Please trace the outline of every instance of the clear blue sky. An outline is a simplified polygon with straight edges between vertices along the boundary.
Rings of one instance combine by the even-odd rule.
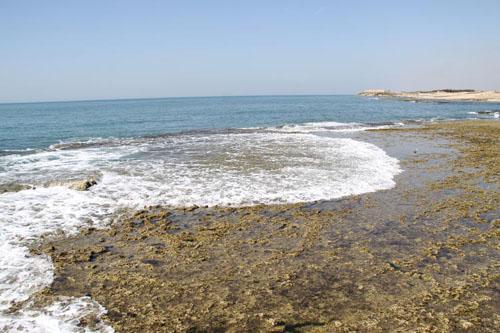
[[[457,88],[500,89],[500,0],[356,1],[234,1],[117,1],[49,1],[0,0],[0,102],[178,96],[287,94],[332,94],[353,93],[366,88],[386,88],[408,90],[447,87]]]

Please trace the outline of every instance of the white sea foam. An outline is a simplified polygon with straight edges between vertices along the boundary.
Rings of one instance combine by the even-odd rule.
[[[57,302],[45,308],[36,310],[27,308],[16,314],[6,314],[5,312],[13,303],[27,300],[30,295],[49,285],[53,278],[53,271],[50,259],[46,256],[36,256],[29,253],[27,246],[41,235],[61,230],[70,233],[74,233],[83,225],[87,224],[98,225],[105,222],[106,218],[93,220],[90,216],[91,212],[86,210],[85,205],[96,205],[96,200],[86,194],[63,187],[50,187],[4,194],[0,196],[0,250],[2,254],[0,258],[0,266],[2,270],[0,274],[0,331],[31,332],[79,332],[84,330],[77,326],[77,320],[85,314],[77,313],[80,308],[92,312],[98,317],[105,311],[96,304],[90,303],[82,299],[68,299],[63,302]],[[111,327],[101,324],[99,331],[104,332],[112,332]]]
[[[348,123],[330,122],[324,121],[326,122],[311,122],[300,124],[294,124],[268,128],[269,130],[281,132],[292,133],[305,133],[328,132],[355,132],[368,130],[373,129],[382,129],[387,128],[405,126],[401,123],[381,124],[368,125],[361,123],[356,123],[354,122]]]
[[[62,298],[55,303],[40,310],[22,310],[14,315],[7,315],[0,317],[0,327],[2,331],[40,333],[81,332],[89,333],[94,332],[110,333],[114,331],[111,327],[105,325],[101,322],[97,322],[95,328],[80,327],[79,320],[86,316],[93,315],[99,317],[107,312],[104,308],[88,297],[81,297],[79,298]]]
[[[44,256],[34,256],[28,253],[27,246],[43,234],[60,230],[70,233],[75,232],[84,225],[101,227],[110,222],[116,212],[123,208],[134,209],[156,204],[175,206],[206,205],[250,205],[260,203],[292,203],[327,199],[391,188],[394,184],[393,177],[400,172],[398,161],[374,145],[346,138],[333,138],[301,133],[284,133],[264,132],[233,134],[188,135],[113,142],[109,145],[75,149],[54,150],[30,155],[9,155],[0,158],[0,183],[14,180],[36,186],[36,189],[0,194],[0,249],[5,255],[0,258],[0,327],[25,327],[25,331],[52,331],[49,327],[57,327],[64,332],[77,331],[74,324],[83,308],[99,314],[104,310],[90,300],[69,299],[42,310],[24,310],[14,316],[4,312],[13,302],[27,300],[30,295],[46,286],[52,281],[53,273],[50,259]],[[64,186],[37,187],[49,181],[76,178],[95,173],[103,174],[98,184],[88,191],[80,192]],[[328,123],[327,127],[341,127],[340,123]],[[111,329],[103,325],[99,330],[104,331]],[[311,128],[318,125],[305,124]]]

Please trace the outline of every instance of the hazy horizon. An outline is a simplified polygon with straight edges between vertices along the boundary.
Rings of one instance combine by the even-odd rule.
[[[89,1],[81,3],[22,1],[1,1],[0,6],[0,28],[4,33],[0,42],[0,103],[97,100],[183,97],[354,94],[364,89],[381,88],[396,90],[425,90],[445,88],[500,89],[500,2],[484,0],[479,2],[455,1],[404,3],[396,1],[336,1],[286,1],[264,2],[216,1],[208,3],[176,2]]]
[[[300,97],[335,96],[353,96],[358,94],[354,93],[337,94],[333,93],[331,94],[265,94],[257,95],[253,94],[245,95],[211,95],[189,96],[155,96],[114,98],[82,99],[54,100],[42,100],[24,101],[0,102],[0,104],[26,104],[49,103],[55,103],[88,102],[110,101],[143,100],[168,99],[175,99],[206,98],[227,98],[250,97]]]

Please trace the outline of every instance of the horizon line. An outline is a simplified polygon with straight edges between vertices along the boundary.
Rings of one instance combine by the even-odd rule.
[[[90,102],[118,101],[148,100],[168,99],[197,98],[215,98],[258,97],[279,97],[302,96],[306,97],[321,96],[356,96],[356,93],[340,93],[336,94],[334,93],[332,94],[267,94],[233,95],[209,95],[187,96],[174,96],[152,97],[141,97],[109,98],[85,99],[52,100],[24,101],[20,101],[0,102],[0,105],[19,104],[31,104],[54,103]]]

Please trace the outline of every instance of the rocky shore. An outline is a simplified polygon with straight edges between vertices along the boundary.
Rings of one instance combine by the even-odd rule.
[[[360,96],[391,98],[412,101],[461,101],[484,102],[493,102],[497,103],[500,102],[500,91],[484,91],[468,89],[461,90],[453,89],[446,89],[426,91],[402,92],[379,89],[372,89],[370,90],[366,90],[359,93]]]
[[[73,179],[55,180],[39,184],[33,185],[18,183],[14,182],[4,183],[0,183],[0,194],[10,192],[16,192],[29,189],[34,189],[38,186],[41,187],[64,186],[76,190],[81,191],[85,191],[89,189],[93,186],[97,184],[99,178],[96,176],[89,176],[82,179]]]
[[[91,296],[108,310],[105,319],[118,332],[469,332],[496,332],[500,324],[500,209],[500,121],[468,121],[434,124],[419,128],[383,130],[359,133],[359,138],[373,142],[400,158],[405,172],[396,177],[397,185],[393,189],[331,201],[286,205],[233,208],[216,207],[212,208],[194,207],[187,208],[147,207],[140,211],[126,214],[106,230],[87,229],[72,237],[48,237],[31,251],[52,256],[56,272],[53,284],[37,295],[35,304],[42,305],[64,296]],[[92,327],[96,318],[84,318],[80,325]]]

